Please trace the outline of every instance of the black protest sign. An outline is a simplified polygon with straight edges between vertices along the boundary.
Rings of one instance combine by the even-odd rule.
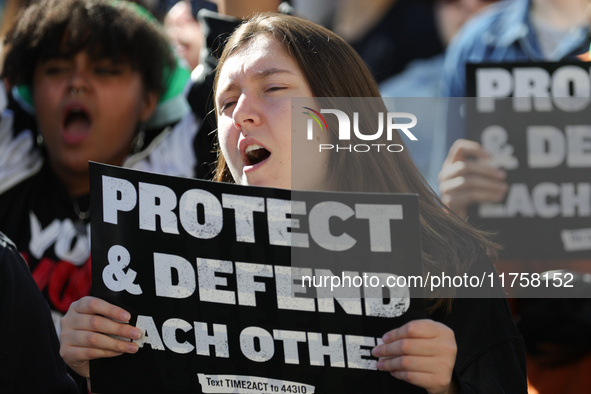
[[[504,202],[478,204],[469,210],[469,221],[478,227],[498,232],[504,250],[501,257],[523,259],[569,259],[588,258],[591,252],[591,225],[589,221],[591,214],[591,84],[590,73],[591,63],[580,62],[558,63],[508,63],[467,65],[468,94],[477,98],[466,100],[467,134],[469,139],[479,142],[491,155],[491,164],[506,171],[509,187]]]
[[[384,333],[411,320],[425,316],[421,289],[373,286],[372,277],[422,275],[417,195],[298,192],[243,186],[164,176],[91,163],[93,295],[127,309],[132,315],[131,323],[146,331],[137,354],[91,361],[92,389],[102,393],[150,392],[167,393],[311,393],[420,392],[417,388],[375,369],[376,359],[369,353]],[[348,288],[337,287],[343,283],[349,279]]]

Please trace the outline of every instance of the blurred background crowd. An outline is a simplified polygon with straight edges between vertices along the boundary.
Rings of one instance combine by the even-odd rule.
[[[138,161],[137,168],[202,178],[211,178],[211,163],[216,159],[213,153],[215,117],[211,116],[211,86],[219,45],[241,20],[261,11],[281,11],[305,18],[329,28],[348,41],[364,60],[378,82],[384,97],[462,97],[466,95],[465,64],[471,62],[557,61],[568,59],[589,60],[589,0],[294,0],[282,2],[275,0],[216,0],[138,0],[164,28],[181,63],[190,73],[177,94],[190,111],[176,112],[170,108],[160,108],[163,120],[155,126],[154,140],[165,125],[183,130],[178,139],[163,147],[162,156],[188,155],[195,155],[185,170],[169,170],[184,165],[172,162],[159,169]],[[528,352],[529,393],[591,393],[591,302],[588,295],[591,291],[591,278],[583,273],[575,275],[585,292],[579,300],[516,298],[511,304]],[[411,154],[425,178],[454,212],[465,217],[467,207],[473,203],[499,201],[507,191],[503,174],[492,174],[483,162],[480,167],[463,165],[475,157],[482,156],[481,146],[464,141],[461,134],[438,135],[423,133],[420,143],[411,147]],[[0,60],[5,56],[4,38],[25,9],[37,0],[0,0]],[[53,300],[54,320],[59,318],[76,296],[60,303]],[[3,80],[3,90],[21,104],[9,81]],[[0,181],[8,170],[7,160],[0,157]],[[83,202],[77,201],[76,206],[80,219],[85,220]],[[2,93],[0,109],[4,109],[6,99]],[[9,232],[5,224],[0,222],[0,231]],[[588,264],[582,264],[582,271],[591,272]],[[2,186],[0,196],[11,188]],[[38,286],[40,276],[33,274]],[[184,153],[188,145],[192,153]]]

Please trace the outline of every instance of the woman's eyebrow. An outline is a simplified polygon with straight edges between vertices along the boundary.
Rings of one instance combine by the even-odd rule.
[[[272,75],[279,74],[286,74],[297,75],[294,72],[286,69],[270,68],[266,68],[268,69],[256,70],[253,74],[252,78],[257,80],[266,78]],[[226,92],[235,89],[237,85],[234,80],[227,85],[221,88],[217,94],[217,96],[220,96]]]
[[[262,79],[268,77],[272,75],[284,73],[295,75],[296,74],[292,71],[285,69],[272,68],[268,68],[268,69],[259,70],[255,71],[253,78],[258,79]]]

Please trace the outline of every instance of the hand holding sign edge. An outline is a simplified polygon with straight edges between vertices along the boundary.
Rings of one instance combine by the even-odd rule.
[[[396,329],[390,331],[383,336],[384,344],[380,345],[373,349],[372,354],[380,359],[377,364],[377,369],[390,372],[394,377],[426,389],[431,394],[453,393],[454,387],[452,378],[457,352],[457,346],[454,333],[450,328],[443,324],[429,319],[421,319],[412,321]]]
[[[108,335],[116,335],[120,337],[132,339],[139,339],[142,334],[140,330],[125,323],[129,321],[131,315],[123,309],[98,298],[89,296],[72,303],[67,313],[61,320],[60,347],[60,355],[68,365],[78,374],[88,379],[90,375],[89,368],[89,360],[93,359],[118,356],[124,353],[136,353],[139,346],[135,343],[113,338]]]

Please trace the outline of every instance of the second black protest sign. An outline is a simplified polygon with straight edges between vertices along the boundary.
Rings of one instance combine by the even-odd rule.
[[[507,172],[508,192],[503,202],[478,204],[469,210],[469,221],[478,227],[499,233],[498,242],[504,246],[502,257],[510,259],[571,259],[588,258],[591,248],[591,227],[588,222],[591,215],[591,183],[588,178],[591,167],[591,119],[589,110],[591,89],[590,64],[581,62],[470,64],[467,68],[468,95],[477,97],[466,100],[467,134],[469,139],[479,142],[491,155],[491,164]]]

